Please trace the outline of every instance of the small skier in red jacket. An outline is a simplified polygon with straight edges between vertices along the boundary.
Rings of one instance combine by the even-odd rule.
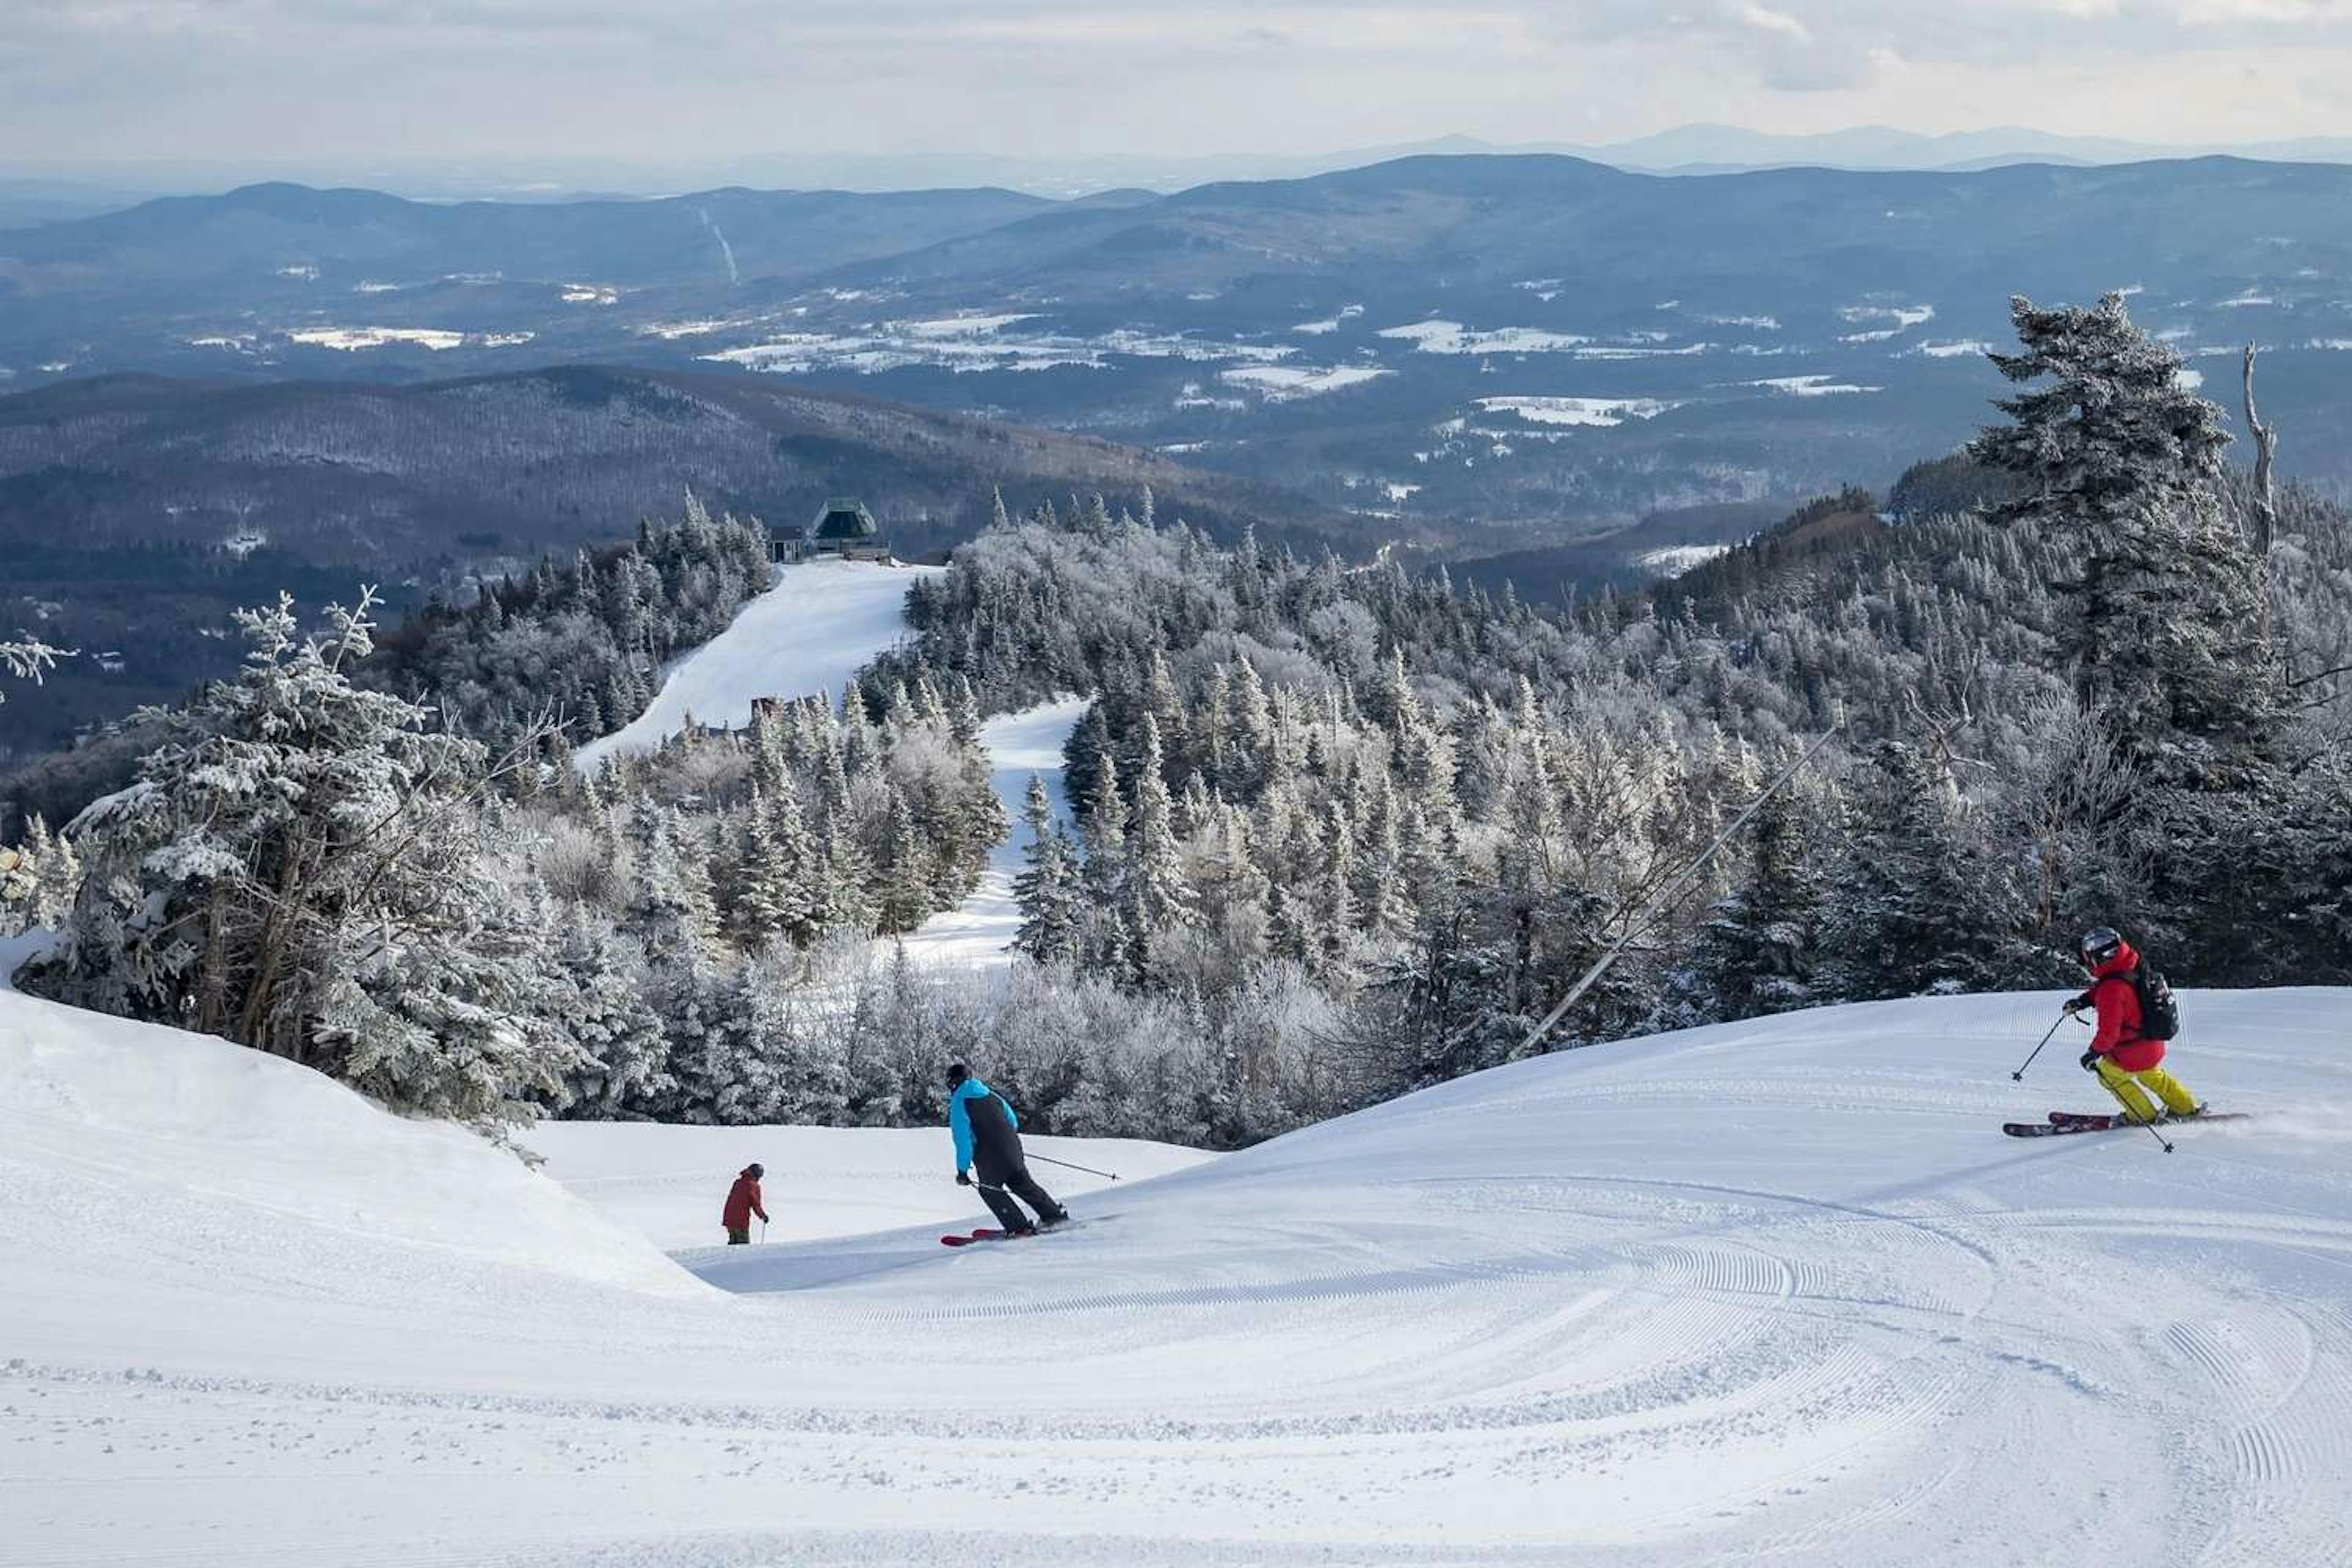
[[[2196,1117],[2205,1109],[2189,1091],[2160,1066],[2167,1051],[2163,1039],[2145,1037],[2139,993],[2133,975],[2141,963],[2140,954],[2112,928],[2099,927],[2083,936],[2077,956],[2094,979],[2091,989],[2064,1005],[2069,1014],[2095,1008],[2099,1022],[2092,1045],[2080,1058],[2082,1067],[2094,1072],[2123,1105],[2128,1121],[2144,1123]],[[2153,1090],[2164,1106],[2159,1113],[2145,1091]]]
[[[751,1220],[755,1214],[764,1226],[769,1219],[762,1204],[760,1182],[764,1173],[761,1164],[753,1163],[743,1169],[735,1180],[727,1197],[722,1213],[722,1222],[728,1234],[728,1246],[749,1244]]]

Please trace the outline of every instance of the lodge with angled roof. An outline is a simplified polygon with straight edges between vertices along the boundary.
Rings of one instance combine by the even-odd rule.
[[[840,551],[870,543],[878,534],[877,523],[862,502],[853,498],[829,498],[806,531],[811,545],[819,550]]]
[[[777,560],[798,561],[818,553],[833,553],[850,558],[887,559],[888,549],[878,538],[878,524],[863,502],[852,497],[835,497],[827,499],[808,525],[800,531],[778,530],[774,539],[774,551]]]

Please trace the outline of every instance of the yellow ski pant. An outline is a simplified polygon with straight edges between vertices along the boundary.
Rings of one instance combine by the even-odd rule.
[[[2143,1122],[2154,1121],[2155,1110],[2144,1089],[2152,1090],[2168,1110],[2179,1114],[2194,1110],[2198,1102],[2188,1089],[2160,1066],[2135,1073],[2122,1068],[2110,1058],[2102,1056],[2095,1067],[2100,1079],[2123,1105],[2133,1120]]]

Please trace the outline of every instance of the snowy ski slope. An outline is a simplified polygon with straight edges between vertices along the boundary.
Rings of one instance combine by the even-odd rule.
[[[647,710],[619,731],[578,747],[576,763],[587,770],[616,752],[651,751],[693,721],[732,727],[747,724],[757,699],[835,693],[865,665],[908,634],[902,613],[906,588],[916,577],[945,571],[932,566],[891,566],[821,557],[780,570],[775,587],[748,603],[723,632],[675,663]],[[1022,863],[1026,834],[1019,827],[1030,773],[1045,776],[1057,813],[1067,816],[1062,787],[1062,743],[1087,710],[1085,700],[1071,699],[999,717],[982,728],[982,744],[994,760],[994,787],[1015,830],[993,853],[981,887],[958,909],[934,918],[903,940],[909,955],[929,966],[1002,968],[1020,921],[1012,882]]]
[[[772,1223],[757,1234],[770,1247],[913,1226],[945,1231],[992,1224],[978,1194],[954,1185],[950,1142],[943,1130],[792,1126],[733,1127],[570,1121],[541,1123],[519,1140],[545,1161],[544,1172],[612,1221],[667,1249],[703,1247],[721,1240],[720,1205],[734,1172],[757,1160],[765,1171],[763,1193]],[[1196,1165],[1215,1157],[1201,1151],[1138,1140],[1030,1137],[1024,1144],[1032,1154],[1112,1173],[1129,1184]],[[1051,1193],[1068,1203],[1109,1187],[1100,1177],[1039,1163],[1034,1172]]]
[[[2020,1143],[1995,1131],[2001,1119],[2097,1102],[2063,1058],[2020,1089],[2006,1077],[2057,996],[1937,999],[1837,1009],[1599,1047],[1503,1068],[1163,1178],[1078,1199],[1079,1227],[1036,1240],[950,1253],[924,1227],[810,1244],[661,1254],[548,1179],[458,1132],[384,1117],[315,1075],[215,1042],[0,995],[0,1553],[10,1563],[1261,1563],[2324,1564],[2344,1561],[2352,1493],[2352,993],[2194,994],[2177,1068],[2197,1090],[2256,1120],[2182,1130],[2169,1157],[2137,1132]]]
[[[702,723],[739,727],[749,723],[755,698],[838,694],[843,685],[874,657],[906,635],[902,606],[908,586],[919,576],[940,574],[941,567],[899,566],[820,557],[780,570],[775,586],[746,604],[724,632],[675,662],[648,709],[621,731],[578,747],[576,764],[589,769],[617,752],[647,752],[683,729],[688,716]]]

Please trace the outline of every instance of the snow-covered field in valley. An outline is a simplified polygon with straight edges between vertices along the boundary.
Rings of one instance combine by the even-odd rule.
[[[919,576],[938,574],[943,567],[888,565],[822,557],[782,569],[775,586],[745,605],[724,633],[677,659],[648,709],[621,731],[579,747],[578,765],[590,768],[616,751],[649,751],[683,729],[688,717],[700,723],[739,727],[749,723],[756,698],[834,694],[877,654],[907,635],[902,611],[907,589]]]
[[[2193,994],[2174,1066],[2198,1092],[2252,1119],[2181,1129],[2169,1156],[2142,1131],[2018,1142],[1998,1123],[2099,1100],[2055,1046],[2022,1088],[2007,1074],[2053,1015],[2056,995],[1921,1000],[1827,1010],[1582,1050],[1493,1071],[1170,1175],[1077,1196],[1078,1226],[1035,1240],[951,1253],[929,1226],[804,1244],[664,1253],[613,1216],[671,1218],[672,1132],[645,1132],[646,1191],[594,1204],[462,1131],[387,1117],[312,1073],[215,1041],[0,996],[0,1561],[45,1563],[1578,1563],[2315,1564],[2341,1561],[2352,1506],[2352,994]],[[812,1151],[698,1131],[716,1166],[691,1201],[714,1204],[734,1163],[764,1154],[786,1173]],[[557,1131],[530,1132],[590,1191],[628,1162],[601,1132],[568,1153]]]

